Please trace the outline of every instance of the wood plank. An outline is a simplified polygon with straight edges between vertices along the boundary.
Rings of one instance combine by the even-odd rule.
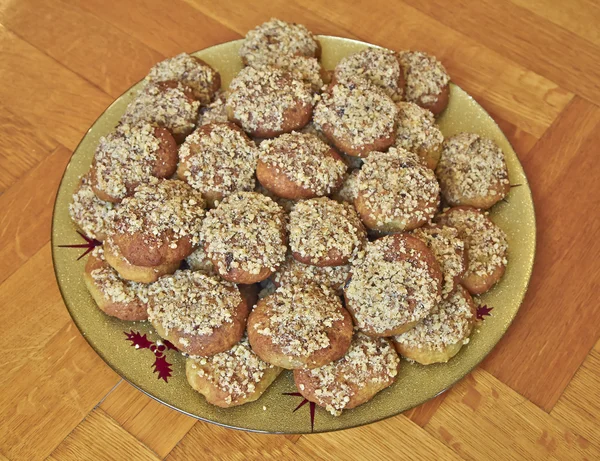
[[[344,431],[304,436],[297,442],[296,446],[308,453],[311,459],[329,459],[337,454],[344,459],[362,460],[367,459],[400,459],[421,460],[436,459],[451,460],[460,458],[436,439],[429,436],[426,431],[405,417],[401,415],[377,423]]]
[[[22,118],[14,114],[6,107],[0,104],[0,195],[2,193],[34,167],[57,147],[57,142],[46,132],[41,130]]]
[[[526,399],[515,392],[483,370],[476,370],[452,389],[438,410],[425,427],[430,434],[444,442],[463,458],[467,460],[496,459],[511,460],[534,459],[600,459],[600,449],[593,445],[579,434],[570,430]]]
[[[447,390],[427,402],[403,413],[403,415],[419,426],[423,427],[426,425],[442,403],[447,394]]]
[[[190,52],[196,51],[212,45],[240,38],[240,35],[219,22],[205,15],[182,0],[170,0],[167,7],[164,1],[158,0],[142,0],[134,2],[112,2],[108,9],[104,0],[73,0],[74,4],[89,11],[98,17],[114,25],[128,34],[165,56],[173,56],[183,51]]]
[[[525,300],[513,324],[501,341],[484,362],[482,366],[500,380],[545,410],[550,411],[600,335],[596,326],[600,323],[600,305],[597,301],[597,293],[600,288],[600,241],[592,237],[600,234],[600,223],[594,211],[600,207],[600,196],[597,185],[600,174],[600,164],[597,160],[600,140],[600,108],[577,97],[522,161],[530,182],[536,208],[538,248],[533,274]]]
[[[600,433],[598,429],[600,418],[600,394],[597,389],[600,381],[600,341],[595,347],[590,353],[550,413],[556,419],[565,425],[582,434],[585,438],[600,447]]]
[[[195,424],[197,420],[185,415],[162,404],[142,393],[123,380],[103,401],[100,405],[101,409],[121,426],[138,440],[155,452],[159,457],[164,458]]]
[[[511,144],[513,148],[519,157],[524,156],[532,149],[539,139],[538,137],[534,136],[511,123],[506,121],[493,113],[493,112],[488,111],[501,129]]]
[[[0,22],[23,39],[115,98],[127,90],[131,85],[144,77],[151,66],[164,58],[164,56],[107,22],[68,1],[54,0],[25,0],[17,2],[11,2],[0,12]],[[34,16],[30,11],[37,11]]]
[[[0,286],[0,324],[7,326],[0,337],[0,347],[3,352],[0,363],[3,372],[0,376],[0,437],[2,449],[9,458],[15,460],[44,459],[81,421],[96,404],[117,382],[119,378],[99,357],[89,346],[72,322],[64,305],[54,278],[49,243]]]
[[[580,37],[589,41],[596,45],[600,45],[600,9],[600,3],[593,0],[570,0],[567,2],[548,0],[510,0],[511,2],[536,14],[574,33]]]
[[[77,461],[84,459],[103,460],[112,461],[116,459],[147,460],[160,460],[154,453],[121,427],[109,416],[100,409],[95,409],[56,449],[48,459],[64,461],[71,460]]]
[[[0,197],[0,240],[2,244],[0,248],[0,283],[6,279],[50,240],[50,233],[55,195],[65,167],[71,156],[71,151],[60,145],[35,168]]]
[[[518,63],[547,78],[574,93],[584,97],[595,103],[600,103],[600,59],[600,47],[532,12],[515,4],[493,0],[461,0],[453,2],[451,9],[444,0],[403,0],[407,3],[451,28],[464,34]]]
[[[363,0],[354,3],[351,10],[343,0],[331,0],[324,4],[306,4],[317,14],[350,30],[362,40],[395,49],[420,49],[435,55],[443,62],[455,82],[473,96],[489,111],[536,137],[540,137],[561,111],[572,98],[572,93],[560,88],[553,82],[529,70],[526,64],[520,65],[505,56],[450,28],[402,2],[388,2],[384,0]],[[355,11],[368,11],[369,14],[357,16]],[[454,7],[450,9],[443,7],[448,11],[454,11]],[[398,18],[395,22],[389,18]]]
[[[92,123],[112,101],[112,98],[91,84],[24,41],[0,24],[0,74],[5,84],[0,85],[0,102],[14,114],[26,120],[31,124],[46,132],[60,143],[71,149],[75,148],[82,136]]]

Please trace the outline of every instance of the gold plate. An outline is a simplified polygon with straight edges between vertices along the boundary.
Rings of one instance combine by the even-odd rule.
[[[97,307],[85,287],[82,276],[86,259],[77,260],[78,250],[58,246],[82,243],[69,217],[68,206],[79,179],[89,169],[99,138],[112,130],[141,84],[138,83],[114,102],[91,127],[75,151],[62,179],[55,204],[52,233],[53,260],[58,283],[67,308],[84,337],[109,366],[135,386],[160,402],[194,417],[232,428],[273,433],[311,433],[309,404],[293,412],[302,401],[301,397],[284,394],[296,392],[291,372],[284,372],[258,401],[230,409],[222,409],[210,405],[188,385],[185,375],[185,358],[172,349],[156,353],[172,364],[172,376],[166,381],[153,372],[154,353],[149,349],[135,349],[127,339],[125,332],[138,332],[154,342],[159,339],[148,322],[125,322],[105,315]],[[474,333],[469,344],[447,364],[424,366],[403,361],[397,381],[366,404],[335,417],[317,406],[314,422],[314,432],[332,431],[370,423],[395,415],[418,405],[446,390],[472,370],[497,344],[514,318],[525,295],[533,266],[536,234],[533,201],[524,171],[512,147],[495,122],[477,102],[456,85],[451,84],[450,104],[438,121],[445,137],[464,131],[474,132],[495,140],[505,153],[511,184],[520,186],[513,187],[506,201],[496,205],[491,212],[492,219],[506,232],[509,244],[509,264],[501,282],[481,298],[480,303],[493,307],[491,313]],[[219,71],[225,88],[241,67],[238,51],[241,44],[240,39],[194,53]],[[366,43],[338,37],[320,36],[323,66],[331,70],[339,60],[366,47]]]

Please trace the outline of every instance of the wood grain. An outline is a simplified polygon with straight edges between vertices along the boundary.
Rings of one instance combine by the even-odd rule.
[[[465,460],[496,459],[501,452],[503,460],[540,459],[599,459],[600,450],[580,435],[568,429],[559,422],[483,370],[476,370],[451,390],[444,401],[425,428],[429,433],[449,446]]]

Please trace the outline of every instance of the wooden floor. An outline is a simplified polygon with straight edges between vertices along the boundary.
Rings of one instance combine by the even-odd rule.
[[[146,0],[134,2],[111,0],[0,0],[0,326],[0,460],[71,459],[332,459],[600,459],[600,217],[600,3],[595,0],[406,0],[330,1],[271,0],[267,2],[179,0]],[[476,98],[497,120],[515,147],[531,183],[537,212],[538,240],[536,263],[528,295],[510,331],[481,366],[449,392],[406,414],[373,425],[337,433],[307,436],[265,436],[228,430],[191,419],[153,401],[121,380],[91,349],[71,321],[54,280],[49,240],[52,205],[61,174],[79,140],[104,109],[157,61],[185,50],[189,52],[242,36],[250,28],[272,16],[307,24],[314,32],[352,37],[396,49],[423,49],[440,57],[456,82]]]

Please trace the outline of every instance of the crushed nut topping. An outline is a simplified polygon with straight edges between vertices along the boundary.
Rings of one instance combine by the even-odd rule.
[[[191,270],[195,271],[199,271],[204,273],[208,275],[217,275],[217,271],[205,251],[201,244],[193,253],[188,256],[185,260]]]
[[[217,72],[210,66],[206,63],[186,53],[182,53],[158,63],[152,67],[146,78],[147,82],[180,81],[193,90],[196,98],[203,104],[207,104],[211,101],[214,94],[214,88],[216,81],[219,77]]]
[[[413,231],[413,235],[423,241],[434,254],[442,270],[443,275],[442,296],[444,298],[454,290],[456,285],[456,280],[466,271],[466,260],[464,256],[465,248],[465,243],[458,237],[458,232],[455,228],[448,226],[432,226],[419,228]]]
[[[358,194],[358,177],[360,169],[354,170],[347,176],[340,189],[333,197],[336,200],[353,204],[355,199]]]
[[[101,138],[95,153],[93,166],[94,170],[96,187],[107,194],[116,199],[123,199],[132,192],[134,187],[140,184],[148,182],[153,175],[153,171],[158,159],[157,154],[160,148],[160,141],[155,134],[155,128],[147,122],[135,126],[123,125],[121,129]]]
[[[397,223],[398,226],[405,227],[411,222],[416,221],[425,223],[430,220],[436,213],[439,199],[439,186],[433,171],[422,165],[417,155],[400,148],[390,148],[387,153],[373,152],[368,157],[358,175],[358,195],[361,200],[378,219],[377,226],[382,227],[390,223]]]
[[[316,381],[314,396],[319,404],[327,409],[332,415],[337,416],[345,409],[352,397],[366,388],[376,387],[381,389],[392,383],[397,374],[400,360],[389,340],[381,338],[371,338],[358,332],[354,337],[349,350],[344,357],[330,364],[303,372],[312,380]]]
[[[151,248],[165,243],[177,245],[179,239],[188,237],[192,245],[198,245],[200,238],[200,230],[205,212],[203,200],[201,194],[182,181],[174,180],[159,180],[155,179],[138,187],[133,196],[125,198],[116,211],[113,231],[120,234],[142,234],[145,241]],[[167,242],[163,241],[167,236],[173,240]]]
[[[330,194],[339,184],[347,169],[346,164],[339,158],[329,155],[331,147],[314,135],[291,132],[261,143],[259,159],[278,174],[284,175],[291,181],[319,196]]]
[[[335,68],[335,74],[336,78],[344,80],[365,79],[382,88],[394,101],[398,101],[402,99],[404,89],[401,85],[402,71],[397,53],[389,49],[369,47],[362,51],[354,54],[342,59]]]
[[[324,84],[322,76],[322,68],[318,58],[295,55],[272,54],[253,60],[249,65],[258,69],[265,66],[270,66],[279,68],[290,73],[293,78],[304,82],[310,85],[312,92],[317,92],[322,88]]]
[[[482,197],[497,196],[499,201],[505,194],[505,189],[509,184],[508,174],[503,151],[491,140],[472,133],[461,133],[448,139],[444,142],[441,159],[436,170],[442,189],[445,198],[454,205],[460,205],[465,200]]]
[[[104,238],[109,227],[114,217],[115,209],[117,205],[100,200],[95,194],[91,186],[90,174],[88,173],[82,177],[79,185],[72,197],[72,201],[69,206],[69,213],[72,219],[75,223],[89,238],[98,239]]]
[[[258,155],[258,150],[252,141],[238,128],[227,124],[216,123],[203,126],[190,135],[180,147],[179,152],[180,159],[179,172],[183,171],[183,179],[194,188],[204,192],[215,192],[225,196],[236,191],[252,191],[255,186],[254,174]]]
[[[343,320],[341,300],[330,290],[312,285],[305,286],[285,285],[278,288],[275,293],[264,298],[261,302],[265,304],[268,321],[254,323],[253,327],[258,334],[269,337],[271,342],[280,347],[282,352],[288,356],[305,357],[330,346],[330,340],[327,333],[332,329],[335,322]]]
[[[232,268],[239,269],[256,275],[264,268],[269,268],[273,273],[284,260],[286,252],[285,235],[285,213],[283,209],[268,197],[254,192],[237,192],[227,197],[214,209],[209,211],[202,227],[202,231],[206,252],[212,260],[218,259],[217,268],[220,274],[228,273]]]
[[[404,73],[406,83],[405,100],[410,102],[426,104],[434,103],[445,86],[449,84],[450,78],[444,66],[435,57],[423,52],[417,51],[402,51],[398,53]]]
[[[335,254],[334,259],[340,258],[346,261],[350,261],[360,255],[366,242],[366,232],[355,210],[350,204],[340,203],[325,197],[298,202],[290,213],[288,228],[290,249],[302,257],[309,258],[317,264],[330,259]]]
[[[391,98],[380,88],[363,80],[356,82],[340,80],[327,91],[317,97],[318,102],[315,107],[313,120],[318,129],[323,130],[328,125],[336,138],[347,140],[353,148],[357,148],[374,143],[378,139],[393,136],[396,124],[398,109]]]
[[[338,266],[321,267],[317,266],[304,264],[298,261],[289,254],[278,272],[274,273],[273,280],[277,286],[288,285],[296,285],[303,286],[309,284],[314,284],[319,286],[323,286],[334,291],[339,294],[348,279],[351,267],[349,264]]]
[[[178,270],[172,275],[163,276],[148,286],[148,292],[149,300],[148,315],[151,322],[160,324],[168,336],[170,330],[177,330],[187,334],[203,336],[212,334],[214,330],[226,323],[232,323],[237,309],[242,302],[242,298],[237,287],[233,284],[199,272],[184,270]]]
[[[309,86],[300,80],[295,79],[288,73],[281,69],[269,66],[265,66],[258,69],[247,67],[242,69],[232,81],[230,85],[226,104],[233,118],[240,123],[244,130],[252,132],[260,129],[278,131],[283,129],[286,115],[292,111],[297,111],[298,107],[312,107],[312,96]]]
[[[128,106],[122,118],[118,129],[122,129],[136,125],[142,122],[146,122],[167,128],[174,134],[186,134],[192,131],[196,122],[200,105],[199,101],[191,100],[187,92],[190,89],[179,82],[172,84],[174,82],[159,82],[146,85]]]
[[[438,292],[438,280],[433,277],[428,264],[421,252],[408,248],[404,240],[398,236],[388,236],[369,243],[364,258],[354,261],[352,265],[352,274],[345,290],[345,296],[352,311],[358,327],[363,330],[370,330],[381,333],[398,328],[403,325],[421,320],[431,312],[440,299]]]
[[[211,123],[225,123],[229,121],[226,109],[226,93],[222,91],[218,91],[215,96],[213,102],[199,110],[198,126],[200,126]]]
[[[247,33],[244,41],[240,49],[240,55],[248,65],[255,61],[265,60],[265,56],[272,55],[297,55],[313,57],[317,56],[319,48],[318,43],[312,33],[304,26],[300,24],[290,23],[273,18],[268,21],[258,26]]]
[[[399,147],[418,154],[433,151],[440,148],[444,140],[442,133],[436,124],[433,114],[429,111],[411,102],[400,102],[398,105],[399,111],[396,135],[395,147]]]
[[[427,349],[442,351],[447,347],[466,340],[470,334],[473,314],[469,300],[470,296],[466,290],[461,287],[439,303],[435,309],[412,329],[405,333],[394,337],[395,341],[410,348]]]

